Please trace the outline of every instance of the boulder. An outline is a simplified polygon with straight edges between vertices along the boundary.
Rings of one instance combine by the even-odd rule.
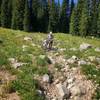
[[[70,93],[66,87],[60,83],[55,85],[57,86],[56,87],[58,91],[59,97],[58,95],[58,100],[62,100],[66,99],[70,97]]]
[[[81,50],[79,51],[86,50],[89,48],[93,48],[92,47],[90,44],[86,43],[82,43],[79,48]]]

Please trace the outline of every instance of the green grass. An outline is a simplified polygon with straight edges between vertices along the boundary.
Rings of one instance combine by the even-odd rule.
[[[2,40],[2,42],[0,42],[0,70],[7,70],[11,73],[17,75],[17,80],[11,83],[11,88],[18,92],[22,100],[43,100],[43,98],[38,96],[37,95],[36,88],[37,90],[37,81],[33,79],[34,74],[37,74],[42,75],[46,73],[48,73],[48,64],[50,64],[51,63],[47,57],[44,59],[39,58],[40,55],[46,55],[46,52],[40,47],[38,46],[41,46],[42,40],[46,38],[46,34],[38,33],[30,33],[19,31],[12,30],[8,29],[0,28],[0,40]],[[100,52],[95,52],[93,48],[100,47],[100,40],[96,38],[92,39],[88,38],[83,38],[75,36],[72,36],[68,34],[58,33],[57,35],[55,32],[54,36],[55,38],[54,42],[54,46],[56,46],[56,48],[66,48],[66,51],[62,52],[63,53],[59,52],[60,55],[64,55],[66,58],[70,58],[71,56],[75,55],[79,58],[81,58],[85,59],[89,56],[93,56],[100,57]],[[86,74],[89,80],[90,79],[94,81],[92,82],[96,81],[96,84],[99,84],[100,86],[100,70],[96,70],[95,64],[94,66],[83,66],[82,69],[85,75]],[[81,44],[84,42],[91,44],[94,47],[92,48],[82,52],[78,51],[71,51],[68,49],[75,47],[75,48],[79,48],[80,44]],[[27,63],[27,65],[23,65],[19,70],[17,70],[13,68],[8,60],[10,58],[15,58],[20,62]],[[100,98],[100,91],[96,90],[95,98],[97,99]],[[24,37],[26,37],[27,36],[32,38],[32,42],[28,41],[24,41]],[[28,46],[25,51],[21,50],[23,45],[27,45]],[[59,65],[55,65],[59,70],[61,66]],[[37,45],[33,47],[31,44],[33,43]],[[98,76],[94,77],[94,75],[95,74]],[[31,54],[32,56],[28,55]],[[56,53],[56,52],[57,51],[53,52]],[[71,68],[73,66],[72,64]]]
[[[96,69],[96,66],[92,65],[83,65],[82,68],[83,73],[88,76],[87,77],[87,78],[92,80],[94,82],[92,83],[98,84],[98,86],[94,95],[94,98],[97,100],[99,100],[100,98],[100,69]]]

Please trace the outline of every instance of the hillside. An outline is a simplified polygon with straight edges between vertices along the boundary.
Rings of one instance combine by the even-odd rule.
[[[41,46],[42,42],[46,37],[48,35],[41,33],[30,33],[2,28],[0,28],[0,100],[54,100],[63,100],[65,97],[68,100],[99,100],[100,98],[100,39],[91,37],[83,38],[66,34],[60,33],[54,34],[55,39],[54,40],[53,50],[49,51],[47,51],[43,50]]]

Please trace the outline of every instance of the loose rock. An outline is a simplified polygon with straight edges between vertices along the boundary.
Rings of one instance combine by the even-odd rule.
[[[72,56],[71,58],[66,61],[71,64],[75,63],[78,59],[76,56]]]
[[[100,48],[95,48],[96,53],[97,52],[100,52]]]
[[[87,62],[83,60],[79,60],[81,61],[78,61],[78,65],[86,65],[87,63]]]
[[[91,48],[93,47],[89,44],[87,43],[83,43],[81,44],[79,49],[81,50],[79,51],[86,50],[89,48]]]
[[[71,51],[77,51],[79,49],[74,48],[70,48]]]
[[[24,37],[24,40],[27,41],[32,41],[32,38],[30,37]]]
[[[66,99],[70,97],[70,93],[65,86],[60,83],[56,85],[56,86],[58,90],[59,95],[59,99],[57,100],[62,100]]]
[[[96,59],[96,57],[94,56],[90,56],[87,58],[91,61],[95,61]]]
[[[43,75],[43,82],[45,82],[49,83],[50,82],[50,78],[48,74],[44,74],[46,75]]]

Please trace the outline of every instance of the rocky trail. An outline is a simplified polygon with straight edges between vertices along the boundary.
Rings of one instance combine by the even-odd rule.
[[[90,80],[87,80],[86,76],[82,74],[81,70],[80,69],[80,65],[77,65],[77,67],[70,67],[69,60],[66,60],[63,55],[58,55],[54,54],[51,50],[51,52],[47,53],[48,58],[52,61],[52,63],[49,67],[48,65],[49,74],[44,75],[44,76],[36,78],[39,80],[40,84],[40,86],[45,90],[39,90],[42,92],[38,92],[43,95],[44,94],[46,98],[46,100],[92,100],[92,97],[95,90],[95,86],[93,84]],[[78,64],[78,60],[75,56],[71,57],[73,58],[74,62]],[[57,66],[58,63],[58,68],[54,66]]]
[[[87,77],[82,73],[81,69],[81,65],[89,65],[94,61],[96,60],[99,64],[100,62],[100,58],[98,57],[92,56],[88,57],[88,60],[84,60],[81,58],[76,57],[78,56],[73,55],[72,57],[68,58],[66,58],[62,52],[66,51],[66,48],[61,48],[57,49],[54,49],[48,52],[46,52],[46,55],[40,55],[41,59],[45,59],[46,56],[51,62],[51,64],[48,64],[48,73],[43,75],[43,76],[38,75],[34,75],[34,79],[38,81],[39,85],[39,86],[37,89],[39,96],[44,97],[44,100],[92,100],[93,95],[95,91],[96,87],[92,81],[87,79]],[[7,91],[6,92],[5,87],[7,88],[10,82],[16,79],[16,77],[10,74],[6,71],[0,71],[0,94],[1,100],[20,100],[20,98],[16,92],[17,91]],[[22,66],[28,64],[25,62],[19,62],[17,59],[13,58],[9,58],[8,60],[14,69],[15,67],[16,71],[18,69]],[[86,49],[91,48],[91,45],[86,43],[82,43],[84,44],[81,44],[79,49],[81,52]],[[33,43],[32,42],[32,39],[28,37],[24,38],[25,41],[28,41],[32,44],[33,48],[36,46],[39,48],[41,48],[41,46]],[[28,46],[23,44],[22,49],[22,51],[26,51]],[[74,51],[78,52],[76,48],[68,48],[72,51]],[[96,48],[95,51],[100,52],[100,48]],[[96,67],[99,69],[100,64]],[[33,58],[35,57],[31,54],[31,55]]]

